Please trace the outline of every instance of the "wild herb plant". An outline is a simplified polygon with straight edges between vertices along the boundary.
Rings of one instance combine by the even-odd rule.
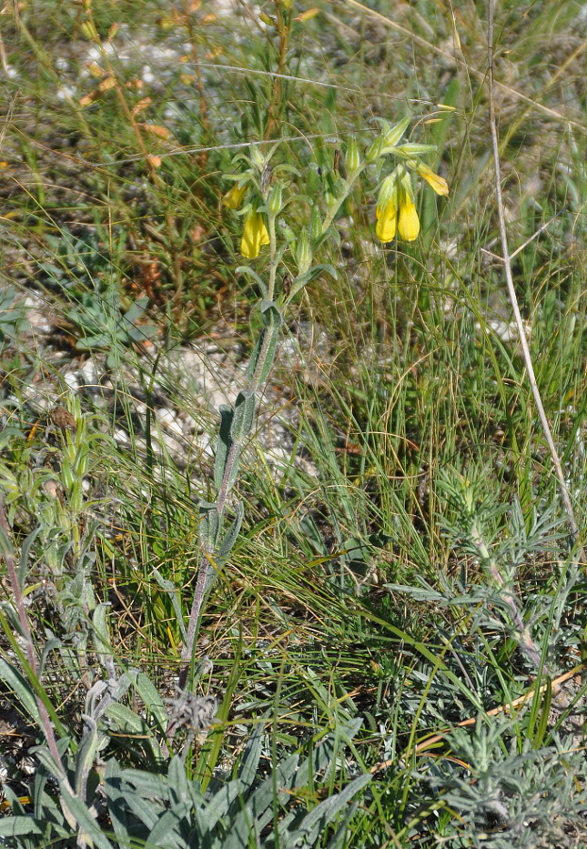
[[[247,384],[238,394],[234,405],[221,407],[221,422],[214,471],[214,481],[218,492],[216,502],[202,504],[199,530],[204,556],[200,564],[182,659],[184,666],[182,681],[186,681],[187,667],[192,661],[202,604],[216,572],[223,566],[233,546],[242,522],[242,505],[237,505],[232,523],[225,532],[223,525],[227,498],[235,482],[241,453],[254,428],[257,398],[272,368],[285,309],[294,297],[321,275],[337,276],[333,266],[313,263],[314,257],[331,234],[333,222],[360,177],[370,168],[379,178],[376,235],[383,242],[391,241],[397,231],[402,239],[413,242],[418,236],[420,225],[415,205],[411,174],[419,174],[440,195],[448,194],[448,184],[421,161],[421,155],[432,152],[433,146],[401,141],[410,121],[406,118],[394,125],[381,120],[381,132],[364,152],[354,138],[347,143],[345,161],[347,177],[343,178],[333,170],[324,174],[324,194],[321,200],[306,197],[302,214],[310,223],[295,232],[295,224],[286,223],[289,209],[304,193],[303,182],[291,165],[272,163],[278,144],[263,153],[262,146],[253,146],[250,158],[240,155],[234,161],[248,166],[242,174],[232,176],[234,184],[224,197],[225,204],[244,218],[241,251],[245,258],[255,260],[263,246],[268,246],[270,258],[266,281],[249,265],[236,270],[252,278],[264,296],[260,306],[264,328],[256,344],[247,369]],[[388,164],[390,160],[399,162],[392,170]],[[279,239],[279,227],[285,232],[285,239]]]
[[[165,845],[522,846],[585,845],[581,656],[584,584],[580,547],[570,548],[505,299],[494,212],[495,183],[501,185],[514,282],[539,387],[577,517],[585,506],[583,269],[584,101],[580,4],[501,5],[493,91],[502,177],[490,174],[485,10],[473,5],[452,16],[441,5],[419,0],[399,21],[380,5],[317,3],[312,10],[282,1],[210,21],[210,4],[144,5],[46,3],[5,10],[0,49],[15,118],[6,118],[1,255],[10,277],[45,286],[45,301],[74,328],[78,354],[107,355],[119,412],[92,416],[90,392],[74,398],[48,342],[29,344],[21,314],[9,309],[2,344],[2,489],[8,521],[4,531],[2,691],[29,719],[16,725],[38,765],[35,780],[1,739],[6,792],[0,831],[9,845]],[[221,412],[221,432],[212,466],[185,442],[188,469],[156,445],[158,393],[165,355],[142,348],[143,316],[124,313],[144,297],[165,316],[166,346],[221,316],[231,346],[248,349],[246,319],[261,330],[241,391]],[[296,398],[288,462],[274,468],[253,427],[273,357],[275,381]],[[413,132],[438,148],[407,148],[366,139],[373,114],[401,114],[409,101],[422,103],[423,121]],[[413,192],[418,175],[445,194],[437,169],[451,176],[441,229],[433,192]],[[31,388],[45,377],[67,414],[38,410]],[[199,401],[167,378],[167,402],[189,412]],[[171,49],[158,69],[144,73],[153,45]],[[120,433],[122,404],[129,440],[122,450],[106,433]],[[168,686],[179,667],[186,685],[178,692]],[[133,408],[138,382],[148,409]],[[145,54],[124,60],[133,39]],[[399,240],[374,252],[374,238]],[[248,265],[235,274],[239,246]]]
[[[247,367],[247,385],[238,393],[234,406],[223,406],[213,477],[218,493],[215,502],[201,503],[199,533],[203,556],[198,569],[194,598],[184,642],[180,688],[191,690],[195,658],[195,644],[203,601],[216,572],[224,565],[242,525],[243,507],[237,503],[233,520],[226,530],[224,522],[229,495],[238,475],[240,456],[254,428],[258,396],[272,368],[285,308],[300,291],[323,273],[337,274],[332,266],[311,263],[314,256],[331,234],[332,223],[360,176],[370,168],[380,177],[376,234],[383,241],[392,240],[397,229],[401,237],[413,242],[420,229],[409,172],[420,174],[440,194],[447,194],[447,184],[419,160],[422,154],[430,152],[430,146],[401,142],[409,122],[406,118],[394,126],[381,121],[381,132],[363,153],[354,139],[349,142],[346,153],[347,179],[331,174],[323,202],[305,198],[310,225],[296,233],[293,226],[287,227],[285,241],[277,237],[301,176],[289,165],[272,162],[279,145],[272,145],[265,154],[259,146],[253,146],[250,158],[240,155],[235,162],[247,164],[225,196],[226,205],[239,210],[244,219],[241,252],[246,259],[255,260],[265,244],[269,247],[270,262],[265,282],[250,265],[238,270],[254,279],[263,296],[260,306],[264,326]],[[40,705],[37,720],[42,724],[49,750],[39,749],[38,754],[59,783],[65,820],[70,827],[77,821],[77,845],[94,842],[98,826],[93,821],[99,814],[87,792],[96,754],[108,743],[108,735],[100,726],[101,715],[122,717],[123,724],[134,723],[133,716],[116,703],[131,681],[127,674],[117,675],[111,656],[100,647],[108,645],[105,607],[83,593],[88,573],[82,563],[85,552],[74,547],[73,553],[60,549],[62,557],[69,553],[76,566],[74,579],[65,585],[73,587],[86,616],[92,615],[96,649],[108,674],[107,681],[89,681],[83,732],[78,749],[74,743],[76,781],[69,780],[49,718]],[[78,407],[73,418],[73,436],[66,427],[61,469],[71,514],[71,531],[75,542],[79,527],[80,485],[87,471],[75,443],[85,446],[83,418]],[[20,627],[29,655],[30,672],[37,681],[38,669],[32,662],[34,648],[22,600],[25,586],[17,583],[14,588],[19,604]],[[153,842],[169,831],[168,817],[151,814],[145,839]],[[35,696],[12,666],[5,664],[5,671],[21,698],[33,706]],[[159,715],[160,733],[172,737],[185,718],[171,720],[166,728]],[[331,796],[326,807],[326,823],[340,810]],[[75,645],[76,657],[86,675],[85,646]],[[297,825],[307,840],[319,837],[303,821]],[[285,292],[282,284],[288,267],[295,270]],[[8,554],[12,581],[17,580],[13,554]],[[61,607],[70,614],[74,609],[73,596]],[[384,165],[392,158],[400,161],[391,172]],[[25,827],[21,820],[13,819],[11,828]],[[162,741],[163,752],[169,757],[169,743]],[[65,631],[75,630],[75,623],[67,621]],[[312,815],[312,823],[319,824],[324,817]],[[62,583],[62,572],[54,578],[57,586]],[[174,814],[180,823],[187,814]],[[350,786],[359,790],[363,780]],[[7,526],[3,529],[9,546]],[[81,633],[90,633],[82,624]],[[52,569],[49,549],[48,564]]]

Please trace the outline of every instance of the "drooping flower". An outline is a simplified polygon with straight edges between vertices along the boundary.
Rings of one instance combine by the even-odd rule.
[[[446,180],[431,170],[428,166],[423,163],[419,163],[416,169],[418,174],[431,186],[435,193],[441,196],[448,196],[449,190]]]
[[[379,240],[383,242],[389,242],[394,238],[396,231],[397,218],[398,198],[397,170],[386,177],[382,183],[379,191],[376,210],[376,216],[377,220],[376,229],[376,235]]]
[[[376,227],[376,235],[379,240],[384,243],[393,240],[396,230],[397,208],[395,194],[383,208],[377,206],[376,211],[377,222]]]
[[[236,210],[240,207],[245,191],[245,187],[240,188],[236,181],[233,186],[224,195],[222,199],[223,204],[230,209]]]
[[[407,191],[403,190],[400,193],[400,199],[398,229],[399,236],[406,241],[413,241],[418,237],[420,230],[420,224],[415,204]]]
[[[262,246],[269,244],[270,241],[268,232],[262,215],[256,211],[251,210],[245,214],[244,228],[241,243],[241,252],[243,256],[249,259],[253,259],[257,257]]]

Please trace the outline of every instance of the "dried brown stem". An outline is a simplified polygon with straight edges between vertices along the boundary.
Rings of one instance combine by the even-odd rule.
[[[488,38],[488,69],[489,115],[495,176],[496,199],[504,268],[509,298],[514,315],[529,381],[545,439],[547,443],[558,480],[561,494],[567,515],[574,545],[578,543],[579,531],[561,464],[537,384],[531,355],[519,307],[512,274],[501,186],[502,179],[500,162],[498,137],[495,114],[494,49],[493,41],[495,0],[490,0],[489,5]],[[579,546],[578,553],[582,561],[585,561],[585,555],[581,546]]]

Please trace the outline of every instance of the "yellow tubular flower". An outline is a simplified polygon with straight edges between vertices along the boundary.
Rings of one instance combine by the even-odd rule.
[[[398,227],[399,236],[406,241],[413,241],[418,237],[420,230],[420,224],[416,208],[412,200],[406,192],[401,193],[400,203]]]
[[[439,196],[447,196],[449,192],[448,184],[445,179],[433,172],[429,167],[422,163],[418,163],[417,172],[432,188]]]
[[[246,187],[240,188],[236,182],[229,191],[225,193],[222,199],[223,204],[230,209],[236,210],[240,207]]]
[[[396,225],[397,211],[395,193],[382,210],[378,205],[376,211],[377,222],[376,227],[376,235],[379,240],[384,243],[393,240],[396,230]]]
[[[253,259],[257,257],[262,246],[270,243],[269,235],[262,216],[259,212],[253,211],[249,211],[245,216],[244,228],[241,243],[241,252],[243,256],[249,259]]]

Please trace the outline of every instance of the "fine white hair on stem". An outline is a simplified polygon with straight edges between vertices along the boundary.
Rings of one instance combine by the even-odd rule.
[[[504,269],[509,297],[518,331],[521,346],[531,388],[543,432],[547,442],[560,487],[561,494],[567,514],[574,545],[578,542],[579,530],[576,522],[569,492],[564,476],[561,463],[544,408],[536,379],[531,356],[514,286],[511,268],[511,258],[509,253],[501,184],[501,173],[498,138],[495,114],[494,81],[494,46],[493,41],[495,0],[489,0],[488,35],[488,68],[489,114],[495,177],[496,200]],[[580,545],[578,553],[584,562],[585,556]]]

